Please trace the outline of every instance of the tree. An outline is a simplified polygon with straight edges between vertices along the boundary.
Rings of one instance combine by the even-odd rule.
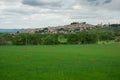
[[[79,42],[81,42],[81,44],[88,44],[97,43],[98,41],[98,36],[96,34],[87,32],[81,32],[79,35]]]
[[[28,44],[27,41],[27,34],[17,34],[14,36],[13,43],[16,45],[27,45]]]
[[[6,45],[6,43],[5,39],[1,36],[0,37],[0,45]]]
[[[69,44],[78,44],[79,42],[79,40],[77,34],[68,34],[68,36],[67,40]]]
[[[116,42],[120,42],[120,36],[116,38],[115,41]]]
[[[43,44],[47,45],[51,45],[58,44],[59,43],[57,35],[53,34],[50,34],[46,35],[43,39]]]
[[[109,32],[105,31],[107,32],[101,32],[99,35],[99,40],[102,41],[113,40],[114,38],[114,33],[113,32]]]
[[[12,39],[13,39],[11,34],[9,34],[3,33],[5,34],[0,34],[0,45],[12,45]]]

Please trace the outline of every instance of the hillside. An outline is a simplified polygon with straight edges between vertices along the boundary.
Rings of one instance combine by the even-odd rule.
[[[23,28],[20,32],[21,33],[32,33],[30,34],[39,33],[43,34],[46,33],[53,33],[51,34],[58,33],[65,33],[63,34],[70,33],[77,33],[84,30],[87,30],[96,28],[96,26],[95,25],[87,24],[85,23],[87,22],[78,23],[80,22],[74,22],[68,25],[61,26],[51,27],[42,28],[32,29],[28,29],[24,30]]]

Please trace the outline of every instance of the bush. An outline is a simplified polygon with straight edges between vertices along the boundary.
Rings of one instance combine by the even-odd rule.
[[[67,40],[68,44],[78,44],[79,43],[79,39],[77,35],[78,34],[68,34],[68,36]]]
[[[59,43],[57,35],[46,35],[43,39],[43,44],[48,45],[60,44]]]
[[[115,41],[116,42],[120,42],[120,36],[116,38]]]
[[[98,36],[95,34],[87,32],[83,32],[79,34],[79,37],[81,44],[88,44],[97,43],[98,41]]]

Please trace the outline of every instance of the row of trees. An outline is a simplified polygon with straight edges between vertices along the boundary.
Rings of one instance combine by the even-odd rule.
[[[53,34],[14,34],[16,35],[8,34],[0,34],[0,45],[46,45],[59,44],[58,37],[57,35]]]
[[[13,34],[15,35],[11,34],[0,34],[0,45],[48,45],[63,44],[90,44],[97,43],[99,41],[113,40],[115,37],[114,33],[109,31],[101,31],[101,32],[94,30],[96,31],[84,31],[79,33],[69,34]]]
[[[97,43],[98,41],[98,36],[96,34],[87,32],[82,32],[78,34],[69,34],[67,40],[68,38],[68,43],[73,44],[88,44]]]

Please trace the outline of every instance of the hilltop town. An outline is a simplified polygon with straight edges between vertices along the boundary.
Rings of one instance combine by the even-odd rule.
[[[50,34],[63,33],[65,34],[70,33],[76,33],[80,32],[84,30],[88,30],[93,29],[99,27],[103,27],[103,25],[102,24],[96,25],[88,24],[85,22],[80,22],[82,23],[76,22],[74,22],[68,25],[61,26],[51,27],[42,28],[30,29],[23,29],[18,32],[20,33],[24,33],[35,34],[35,33],[46,34],[44,33],[48,34],[46,33]],[[107,26],[109,25],[104,25],[104,27]]]

